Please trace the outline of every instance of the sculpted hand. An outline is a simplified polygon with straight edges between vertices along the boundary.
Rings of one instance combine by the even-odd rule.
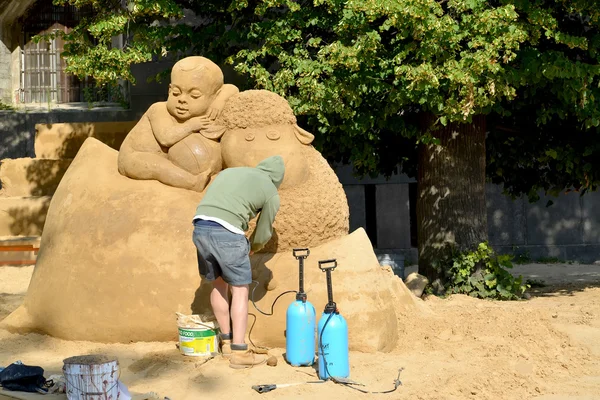
[[[208,128],[212,125],[212,122],[205,116],[199,116],[197,117],[193,117],[186,121],[185,123],[188,128],[193,132],[198,132],[202,130],[204,130]]]
[[[225,102],[218,99],[211,104],[211,105],[207,113],[209,119],[211,120],[215,120],[221,113],[225,105]]]

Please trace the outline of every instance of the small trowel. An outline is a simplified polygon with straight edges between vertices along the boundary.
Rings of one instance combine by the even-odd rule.
[[[306,384],[319,383],[323,383],[326,381],[309,381],[305,382],[292,383],[282,384],[271,384],[255,385],[251,387],[259,393],[264,393],[269,392],[278,388],[282,388],[287,387],[301,385]]]

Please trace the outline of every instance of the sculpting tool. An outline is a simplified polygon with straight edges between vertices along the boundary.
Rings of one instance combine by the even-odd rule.
[[[259,393],[264,393],[269,392],[278,388],[280,388],[301,385],[306,384],[319,383],[323,383],[326,381],[309,381],[305,382],[290,383],[284,384],[272,384],[254,385],[253,384],[252,389],[256,390]]]

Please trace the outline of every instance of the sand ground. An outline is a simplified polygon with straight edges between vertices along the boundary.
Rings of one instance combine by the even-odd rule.
[[[436,399],[571,400],[600,399],[600,265],[536,264],[517,266],[515,272],[548,284],[544,287],[533,288],[531,301],[499,302],[479,300],[463,296],[452,296],[446,299],[431,297],[419,302],[414,314],[401,321],[403,334],[397,348],[389,353],[366,354],[355,352],[350,353],[351,378],[366,385],[367,390],[386,390],[392,387],[399,368],[405,368],[400,377],[403,385],[390,395],[366,395],[329,382],[281,388],[266,394],[259,394],[251,389],[251,385],[273,383],[281,384],[316,380],[316,373],[311,367],[297,368],[287,365],[282,358],[283,349],[271,350],[280,359],[277,367],[263,366],[248,370],[231,370],[225,360],[218,358],[207,360],[179,355],[175,342],[158,343],[103,344],[80,341],[66,341],[38,334],[16,335],[0,329],[0,366],[19,360],[29,365],[39,365],[45,369],[45,376],[61,373],[63,359],[74,355],[104,353],[118,357],[121,370],[121,380],[134,393],[152,392],[172,400],[193,399],[209,396],[212,400],[265,398],[280,399],[309,398],[340,399],[345,398]],[[0,320],[16,308],[23,300],[33,267],[1,267],[0,272]],[[46,399],[62,399],[66,396],[46,395]]]

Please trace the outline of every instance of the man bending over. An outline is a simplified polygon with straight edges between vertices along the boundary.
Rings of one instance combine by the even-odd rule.
[[[272,156],[260,162],[255,168],[249,167],[228,168],[219,173],[207,190],[196,210],[193,238],[197,251],[200,276],[214,284],[210,296],[211,306],[221,330],[222,353],[226,357],[230,357],[230,367],[238,369],[264,364],[267,358],[265,354],[256,354],[250,350],[245,342],[245,335],[247,326],[249,285],[253,280],[249,255],[263,248],[272,236],[272,226],[280,204],[277,190],[283,179],[285,170],[282,156]],[[248,230],[248,222],[260,212],[255,229],[249,241],[243,233]],[[231,308],[228,299],[229,287],[232,293]]]

